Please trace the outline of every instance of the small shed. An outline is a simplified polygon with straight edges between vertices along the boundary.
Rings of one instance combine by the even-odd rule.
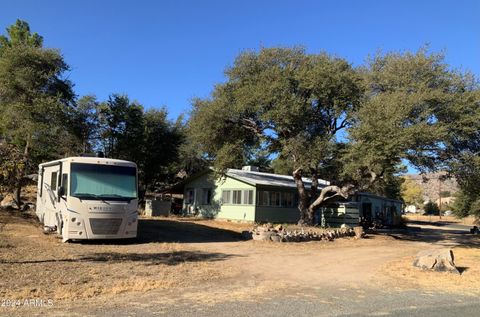
[[[368,222],[376,221],[385,225],[397,225],[400,219],[403,207],[403,202],[399,200],[387,198],[370,193],[360,192],[353,197],[353,201],[358,203],[359,212],[361,218]]]
[[[352,227],[358,226],[360,218],[358,204],[353,202],[340,202],[332,205],[320,208],[317,212],[315,216],[316,217],[315,222],[324,227],[333,227],[331,228],[341,227],[342,225],[346,225]]]

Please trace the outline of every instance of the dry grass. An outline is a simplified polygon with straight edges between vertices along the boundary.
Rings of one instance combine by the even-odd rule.
[[[480,295],[480,249],[476,248],[458,247],[453,250],[455,258],[455,264],[463,274],[459,275],[450,273],[444,273],[424,271],[412,266],[414,256],[405,257],[398,261],[394,261],[387,264],[383,267],[382,272],[387,276],[392,287],[411,289],[422,289],[441,292],[451,292],[469,295]]]
[[[431,216],[416,214],[407,214],[403,216],[408,220],[413,221],[433,222],[442,223],[456,223],[468,225],[472,225],[472,227],[475,223],[475,218],[471,216],[461,219],[459,219],[454,216],[442,216],[441,218],[438,216]]]
[[[182,287],[207,281],[214,281],[235,274],[235,271],[225,270],[222,261],[227,257],[220,253],[209,253],[175,243],[153,243],[124,245],[108,244],[63,244],[55,236],[44,236],[39,228],[35,228],[30,219],[14,216],[10,213],[0,212],[0,222],[7,223],[0,235],[0,298],[48,298],[56,300],[71,300],[95,297],[101,295],[113,295],[128,292],[142,292],[155,289]]]

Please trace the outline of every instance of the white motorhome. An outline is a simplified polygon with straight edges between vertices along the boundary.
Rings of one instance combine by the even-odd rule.
[[[70,157],[41,164],[39,164],[39,173],[36,212],[46,231],[55,231],[61,236],[63,241],[82,239],[103,239],[134,238],[137,234],[137,207],[138,203],[137,186],[137,165],[132,162],[114,159],[91,157]]]

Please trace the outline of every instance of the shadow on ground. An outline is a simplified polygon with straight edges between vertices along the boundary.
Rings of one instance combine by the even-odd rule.
[[[138,262],[148,265],[157,265],[161,264],[166,265],[175,265],[187,262],[212,262],[225,260],[235,255],[220,253],[214,253],[198,251],[173,251],[175,252],[153,253],[118,253],[114,252],[102,253],[94,253],[78,257],[79,258],[35,260],[15,261],[0,261],[0,264],[28,264],[49,263],[72,262],[102,262],[109,263]]]
[[[441,246],[450,247],[459,245],[469,247],[480,248],[480,237],[477,235],[473,235],[464,230],[446,230],[430,228],[409,227],[409,228],[401,230],[394,230],[386,235],[388,235],[399,240],[418,242],[434,243]]]
[[[454,225],[458,224],[458,223],[451,221],[445,221],[441,220],[437,221],[431,221],[413,220],[409,220],[408,222],[409,224],[418,225],[426,225],[443,227],[444,226]]]
[[[137,242],[141,243],[160,242],[196,243],[213,242],[233,242],[241,240],[241,234],[234,231],[207,226],[190,221],[175,221],[163,219],[139,219],[137,232],[138,232]]]
[[[200,224],[190,220],[186,221],[177,221],[165,219],[138,219],[137,238],[129,239],[114,239],[92,240],[80,240],[72,242],[84,244],[103,244],[124,245],[150,243],[194,243],[227,242],[233,242],[242,240],[240,233],[234,231],[212,227]]]

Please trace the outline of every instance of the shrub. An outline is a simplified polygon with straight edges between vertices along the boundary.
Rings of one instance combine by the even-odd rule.
[[[439,215],[440,210],[438,205],[436,203],[432,202],[427,202],[429,203],[425,204],[424,209],[425,214],[430,215]]]

